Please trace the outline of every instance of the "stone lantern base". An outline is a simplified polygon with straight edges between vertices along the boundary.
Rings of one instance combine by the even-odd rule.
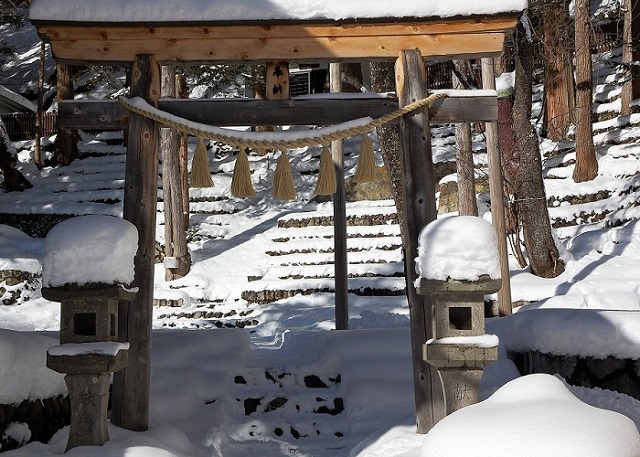
[[[50,348],[47,354],[47,366],[51,369],[60,373],[67,373],[64,378],[68,388],[71,407],[71,415],[69,436],[66,451],[78,446],[101,446],[109,440],[107,420],[107,412],[111,379],[111,373],[120,370],[126,366],[128,358],[127,344],[105,342],[96,343],[64,344]]]
[[[441,343],[434,339],[423,346],[423,359],[431,365],[436,366],[443,383],[445,400],[445,409],[447,415],[466,406],[477,403],[480,382],[485,366],[497,360],[497,346],[486,347],[475,344],[459,344]],[[473,337],[468,337],[471,342]]]

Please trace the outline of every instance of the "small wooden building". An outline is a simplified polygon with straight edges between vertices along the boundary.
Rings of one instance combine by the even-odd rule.
[[[377,98],[365,102],[339,99],[281,103],[273,100],[229,100],[223,110],[215,106],[217,100],[160,102],[160,65],[215,63],[315,62],[396,61],[396,93],[399,107],[425,97],[425,59],[480,58],[500,55],[506,35],[512,32],[528,2],[524,0],[442,2],[433,0],[356,0],[304,2],[299,0],[104,0],[95,3],[84,0],[33,0],[29,14],[42,39],[50,44],[57,64],[114,64],[131,66],[131,96],[143,97],[148,103],[187,118],[200,101],[199,112],[213,117],[197,120],[218,125],[249,125],[271,120],[270,124],[318,124],[337,123],[390,110],[388,100]],[[91,107],[70,100],[60,103],[61,120],[67,128],[97,128],[118,123],[128,124],[128,143],[124,207],[124,217],[136,225],[141,236],[136,262],[137,299],[121,312],[120,337],[130,342],[130,366],[114,380],[113,423],[135,430],[146,430],[148,418],[150,339],[152,315],[154,246],[158,160],[158,123],[141,115],[125,112],[114,101]],[[431,177],[430,116],[456,121],[496,121],[497,109],[496,97],[485,97],[482,103],[470,97],[451,97],[430,108],[400,118],[404,180],[404,252],[412,330],[412,345],[418,432],[426,432],[444,415],[442,392],[437,375],[422,359],[421,347],[433,334],[433,309],[428,299],[415,293],[413,260],[416,256],[419,230],[436,217],[434,184]]]
[[[34,103],[26,99],[20,95],[0,85],[0,114],[27,113],[36,113],[36,107]]]

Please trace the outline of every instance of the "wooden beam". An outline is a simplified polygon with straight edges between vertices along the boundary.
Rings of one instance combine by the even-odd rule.
[[[276,38],[335,37],[410,36],[433,34],[479,33],[501,31],[513,28],[519,19],[520,13],[484,16],[472,16],[464,18],[429,18],[401,21],[396,18],[352,22],[344,21],[242,21],[235,23],[212,22],[200,23],[195,22],[181,23],[173,22],[151,23],[135,23],[65,22],[34,20],[32,22],[41,34],[52,40],[73,41],[97,40],[104,41],[127,39],[134,41],[142,41],[151,39],[169,41],[183,38],[187,39],[254,38],[265,39]]]
[[[444,395],[439,375],[436,368],[429,365],[422,357],[424,344],[435,335],[433,302],[430,295],[418,295],[414,285],[417,278],[414,260],[418,253],[418,240],[420,232],[428,223],[436,219],[435,186],[432,169],[432,157],[430,127],[428,112],[424,111],[406,115],[401,118],[400,127],[401,131],[402,167],[404,178],[404,220],[400,221],[404,228],[403,249],[407,290],[410,314],[411,337],[417,426],[418,433],[427,433],[445,414]],[[401,52],[396,64],[396,88],[399,98],[399,105],[403,106],[426,96],[425,85],[426,75],[422,57],[417,50],[407,50]]]
[[[101,41],[60,41],[52,42],[56,60],[64,63],[87,62],[97,63],[104,62],[127,62],[138,52],[157,52],[164,64],[193,62],[198,63],[210,62],[225,63],[236,62],[261,63],[271,59],[296,62],[313,60],[317,62],[367,60],[387,60],[396,54],[398,50],[407,45],[406,36],[378,36],[376,37],[346,37],[342,38],[322,37],[299,38],[295,45],[290,38],[274,38],[265,42],[255,38],[220,39],[213,42],[206,40],[184,39],[171,43],[148,41],[138,43],[121,41],[110,41],[106,43]],[[505,36],[501,31],[481,34],[472,33],[435,36],[429,35],[411,37],[411,43],[428,57],[434,59],[450,59],[454,57],[468,59],[484,56],[498,56],[502,50]]]
[[[397,98],[380,96],[371,98],[273,100],[243,99],[184,100],[165,98],[159,100],[159,109],[192,121],[221,127],[243,125],[326,125],[335,124],[367,116],[374,118],[387,114],[397,108]],[[64,128],[118,130],[122,129],[128,121],[129,112],[115,101],[71,100],[60,103],[58,111],[58,125]],[[428,108],[431,123],[480,122],[493,121],[497,120],[497,103],[495,95],[461,96],[457,94],[438,101]]]
[[[444,21],[431,19],[419,22],[401,23],[330,24],[316,23],[281,25],[231,25],[199,24],[178,26],[169,24],[129,25],[49,23],[35,22],[42,40],[51,43],[54,56],[60,62],[130,62],[138,54],[153,54],[164,63],[187,62],[265,62],[270,60],[303,61],[329,61],[394,59],[403,48],[416,48],[426,57],[451,58],[470,58],[485,55],[496,55],[501,52],[505,36],[516,25],[517,15],[510,15]]]
[[[121,302],[119,308],[119,340],[129,343],[129,363],[126,368],[114,374],[112,420],[115,425],[132,430],[139,431],[148,429],[150,376],[150,343],[153,313],[154,267],[158,177],[159,130],[156,122],[133,113],[129,118],[129,133],[126,159],[125,188],[123,207],[123,218],[133,223],[139,232],[138,250],[134,259],[135,271],[134,287],[138,289],[135,299],[130,302]],[[131,94],[145,99],[155,106],[160,95],[160,72],[158,63],[152,55],[136,56],[132,70]]]

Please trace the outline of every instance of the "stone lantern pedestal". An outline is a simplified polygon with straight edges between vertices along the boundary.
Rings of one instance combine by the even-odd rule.
[[[107,422],[107,409],[111,374],[125,367],[128,359],[128,343],[117,343],[117,309],[119,300],[132,300],[136,294],[119,285],[93,284],[85,287],[43,288],[41,293],[46,300],[61,302],[61,318],[60,345],[49,348],[47,355],[47,367],[64,375],[69,392],[71,408],[70,432],[66,450],[85,445],[102,445],[109,440]]]
[[[484,314],[484,295],[496,292],[500,289],[501,281],[486,277],[476,281],[463,281],[451,280],[443,281],[420,278],[417,288],[418,293],[432,296],[434,300],[435,324],[435,338],[427,342],[423,348],[423,359],[437,368],[443,382],[447,415],[463,407],[477,402],[480,381],[485,366],[497,360],[497,338],[485,335]]]

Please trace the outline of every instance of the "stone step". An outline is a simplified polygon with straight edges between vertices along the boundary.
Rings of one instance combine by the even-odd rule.
[[[243,315],[234,311],[223,313],[218,311],[208,310],[202,310],[180,311],[177,310],[173,312],[159,313],[154,317],[154,321],[163,327],[196,328],[237,328],[254,327],[258,325],[259,321],[249,315],[253,312],[250,310]]]
[[[300,253],[284,254],[272,257],[273,266],[293,266],[316,265],[324,265],[333,264],[335,260],[334,251],[326,252]],[[349,264],[376,264],[394,262],[403,262],[402,248],[398,247],[393,249],[373,249],[361,251],[348,252],[348,260]]]
[[[265,253],[271,256],[284,256],[294,254],[323,253],[330,253],[334,252],[334,241],[331,239],[294,239],[284,243],[275,243],[265,248]],[[383,237],[352,239],[347,239],[347,252],[359,252],[376,250],[379,251],[393,251],[401,247],[402,243],[398,236],[383,236]]]
[[[397,224],[397,212],[394,205],[390,204],[387,199],[377,205],[369,206],[347,206],[347,215],[346,217],[348,226],[367,226],[393,224]],[[278,221],[277,227],[282,228],[320,226],[329,226],[333,225],[333,210],[318,210],[318,211],[294,213],[281,217]]]
[[[251,282],[248,288],[242,292],[241,297],[249,303],[265,304],[292,297],[298,294],[307,295],[315,293],[330,293],[335,292],[335,281],[331,277],[322,279],[278,280],[262,280]],[[349,278],[348,287],[348,292],[355,295],[376,296],[389,296],[404,295],[406,291],[405,277],[379,277],[367,278]]]
[[[310,226],[306,227],[276,228],[268,231],[272,241],[280,243],[286,243],[293,240],[312,239],[333,239],[334,235],[334,230],[333,226]],[[398,224],[390,224],[386,225],[358,226],[347,226],[347,237],[352,239],[361,238],[372,238],[377,237],[400,236],[400,228]]]
[[[189,207],[190,214],[234,214],[246,208],[246,204],[241,202],[236,202],[228,200],[223,200],[219,201],[210,201],[190,202]]]
[[[549,213],[551,224],[554,228],[560,228],[586,224],[592,224],[605,221],[609,218],[611,214],[627,211],[640,206],[635,195],[631,194],[622,196],[615,196],[592,202],[581,203],[579,204],[549,208]],[[614,222],[617,224],[630,220],[635,217],[636,211],[629,212],[629,216],[619,215]]]
[[[329,264],[317,265],[281,266],[275,266],[265,269],[264,273],[251,276],[253,282],[262,279],[266,280],[273,279],[310,279],[333,278],[335,272],[333,263]],[[376,263],[348,264],[348,272],[349,278],[366,277],[404,277],[404,263],[395,261],[397,262]]]

